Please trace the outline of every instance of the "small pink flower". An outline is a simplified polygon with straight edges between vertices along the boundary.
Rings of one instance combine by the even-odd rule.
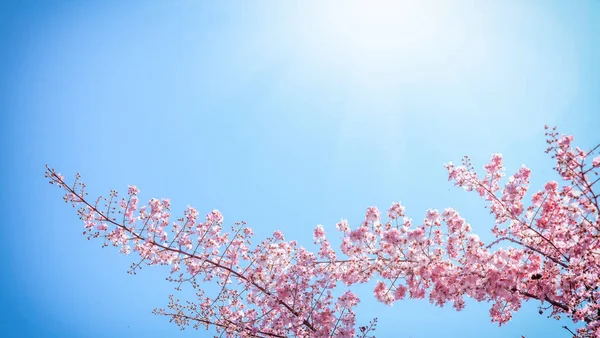
[[[134,185],[130,185],[129,187],[128,185],[128,194],[131,195],[137,195],[139,193],[139,189]]]
[[[348,224],[347,220],[342,220],[336,224],[337,229],[342,232],[349,232],[350,228]]]
[[[431,222],[435,222],[439,217],[440,215],[438,211],[434,209],[429,209],[426,214],[426,219]]]
[[[374,294],[376,298],[377,299],[381,302],[382,302],[388,305],[391,305],[394,300],[394,296],[393,296],[384,282],[380,281],[378,281],[374,290]]]
[[[407,291],[405,287],[402,285],[398,285],[397,287],[396,285],[396,289],[394,292],[394,296],[395,300],[400,300],[405,298],[406,292]]]
[[[558,145],[563,149],[565,149],[569,147],[573,139],[573,136],[569,136],[563,135],[557,142]]]
[[[223,217],[220,211],[216,209],[213,210],[213,211],[206,216],[207,221],[211,222],[213,221],[217,223],[222,223],[223,221]]]
[[[359,303],[360,301],[358,297],[353,293],[350,291],[346,291],[343,295],[339,297],[339,301],[340,305],[345,306],[343,307],[349,308],[353,307]]]
[[[399,203],[395,201],[390,208],[388,210],[388,217],[391,219],[396,219],[405,216],[404,212],[406,208]]]
[[[316,226],[314,230],[314,238],[316,242],[319,242],[325,239],[325,232],[323,227],[324,226],[320,224]]]
[[[371,206],[372,207],[368,207],[367,210],[365,217],[366,222],[371,223],[375,223],[379,221],[380,219],[380,212],[377,207]]]
[[[548,191],[555,191],[557,189],[558,185],[559,184],[555,181],[550,181],[545,184],[545,190]]]

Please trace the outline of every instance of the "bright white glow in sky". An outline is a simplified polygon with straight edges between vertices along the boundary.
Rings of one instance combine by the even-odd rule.
[[[391,74],[411,68],[420,67],[434,59],[441,61],[440,67],[448,61],[447,59],[458,53],[461,46],[461,25],[452,25],[452,21],[457,23],[461,21],[459,15],[449,10],[444,4],[425,1],[328,1],[299,7],[298,23],[301,27],[298,39],[310,41],[315,48],[301,52],[318,54],[320,62],[327,63],[345,76],[352,76],[354,81],[370,85],[377,81],[383,86],[392,79],[385,74]],[[461,55],[461,62],[469,62],[469,54]]]

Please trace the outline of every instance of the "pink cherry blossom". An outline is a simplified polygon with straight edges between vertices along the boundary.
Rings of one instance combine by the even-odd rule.
[[[325,231],[323,225],[319,224],[314,230],[314,238],[316,242],[320,242],[324,240],[325,238]]]

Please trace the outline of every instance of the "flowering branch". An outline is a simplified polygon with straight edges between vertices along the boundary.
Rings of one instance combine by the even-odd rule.
[[[529,185],[530,170],[523,165],[501,189],[499,182],[505,176],[500,153],[493,155],[490,163],[484,166],[485,174],[484,178],[479,178],[467,156],[460,167],[450,163],[446,165],[451,181],[468,191],[475,191],[489,203],[490,213],[496,218],[492,232],[497,239],[487,245],[472,233],[470,225],[453,209],[446,209],[441,214],[436,210],[429,210],[422,224],[415,227],[400,203],[394,203],[388,211],[388,220],[382,222],[380,212],[376,207],[368,207],[363,224],[352,231],[345,221],[338,223],[338,228],[343,234],[341,251],[349,257],[348,261],[361,261],[360,276],[355,267],[346,267],[341,279],[348,285],[379,277],[374,292],[376,299],[389,305],[406,297],[423,298],[428,295],[431,303],[441,306],[450,301],[458,311],[464,307],[463,296],[492,303],[490,313],[492,320],[502,325],[512,319],[512,313],[520,308],[523,301],[534,299],[551,304],[551,315],[558,319],[562,315],[588,324],[577,331],[580,337],[600,337],[600,259],[598,203],[598,193],[593,191],[600,166],[600,156],[595,157],[590,163],[585,162],[600,145],[587,152],[570,146],[573,136],[560,136],[553,130],[547,132],[550,153],[557,163],[555,169],[566,183],[561,188],[556,180],[546,183],[543,190],[533,194],[530,207],[524,208],[523,201]],[[497,247],[506,242],[517,246]]]
[[[130,186],[126,197],[118,201],[118,193],[112,190],[102,209],[99,205],[101,198],[92,203],[86,199],[85,185],[79,182],[79,174],[72,186],[67,185],[62,176],[53,169],[47,167],[46,178],[66,191],[64,199],[76,207],[86,229],[84,233],[89,238],[104,238],[104,246],[118,246],[121,252],[128,254],[133,250],[139,254],[141,260],[131,266],[130,273],[134,273],[143,265],[171,265],[171,276],[168,280],[178,283],[177,290],[186,282],[196,290],[199,302],[183,305],[171,295],[169,307],[172,311],[156,308],[154,313],[167,316],[183,329],[193,321],[195,328],[212,326],[227,336],[269,337],[308,336],[353,336],[355,332],[353,307],[360,301],[349,290],[334,301],[332,293],[338,282],[335,266],[318,266],[316,256],[293,241],[286,242],[279,231],[252,249],[249,242],[254,232],[242,222],[237,224],[230,233],[222,230],[223,216],[216,210],[208,214],[204,222],[198,221],[198,211],[188,206],[185,216],[170,224],[170,200],[151,199],[148,206],[138,207],[138,188]],[[212,281],[221,287],[215,297],[206,295],[200,283]],[[122,213],[119,223],[115,216]],[[174,236],[169,239],[168,228]]]
[[[589,161],[600,144],[589,151],[571,147],[573,136],[559,136],[554,129],[547,132],[549,146],[547,150],[556,161],[555,169],[565,183],[548,181],[541,191],[532,194],[530,205],[525,207],[523,200],[529,188],[530,170],[524,165],[501,186],[500,181],[505,175],[502,156],[496,153],[484,167],[485,176],[479,177],[467,156],[459,167],[451,163],[445,165],[451,181],[468,191],[476,191],[486,202],[495,221],[491,231],[496,239],[487,244],[471,231],[471,226],[454,209],[428,210],[422,223],[415,226],[400,203],[393,203],[387,212],[387,221],[382,222],[381,213],[376,207],[368,207],[364,221],[353,230],[345,219],[335,225],[343,237],[339,251],[333,250],[321,224],[314,229],[315,244],[321,245],[316,253],[310,252],[293,241],[286,241],[279,230],[252,248],[251,243],[253,232],[244,222],[236,223],[229,233],[222,230],[223,217],[217,209],[207,214],[205,221],[198,220],[198,211],[188,206],[183,217],[170,222],[170,200],[151,199],[147,206],[138,207],[138,189],[130,185],[126,198],[119,199],[116,191],[111,191],[110,197],[90,202],[78,174],[72,187],[53,169],[47,167],[46,177],[65,191],[65,200],[77,208],[88,238],[103,238],[104,246],[113,245],[128,255],[133,249],[140,257],[140,262],[131,265],[130,273],[135,273],[143,265],[167,265],[171,267],[170,281],[177,283],[177,291],[185,282],[196,291],[197,300],[183,305],[171,294],[168,309],[155,309],[154,313],[167,316],[183,329],[193,323],[194,328],[211,326],[227,336],[260,337],[363,337],[375,330],[376,320],[356,330],[354,308],[360,300],[348,290],[335,299],[333,292],[340,282],[349,286],[378,278],[374,290],[376,299],[388,305],[407,297],[419,299],[428,296],[431,303],[441,306],[449,302],[459,311],[465,307],[464,297],[491,303],[490,318],[501,325],[509,321],[525,300],[540,300],[540,314],[549,309],[551,317],[565,316],[587,324],[573,333],[579,337],[600,337],[600,225],[597,187],[600,155]],[[203,285],[210,282],[220,287],[218,293],[207,295]]]

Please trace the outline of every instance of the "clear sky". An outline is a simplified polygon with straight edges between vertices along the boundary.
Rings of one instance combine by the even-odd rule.
[[[142,190],[141,199],[170,197],[176,217],[189,203],[203,213],[218,207],[228,223],[245,219],[261,239],[278,229],[312,249],[312,228],[321,223],[335,237],[335,223],[344,217],[356,226],[370,204],[385,209],[394,201],[402,201],[413,220],[421,221],[427,208],[456,207],[483,239],[489,238],[492,221],[478,197],[451,186],[442,164],[469,154],[480,168],[492,153],[503,152],[509,173],[525,162],[533,171],[533,188],[555,177],[545,151],[543,124],[558,125],[562,132],[576,135],[576,143],[588,148],[600,141],[600,1],[423,1],[365,2],[255,1],[47,1],[0,1],[0,90],[2,178],[2,251],[0,329],[4,337],[122,337],[207,336],[208,332],[182,331],[165,318],[151,315],[152,308],[165,306],[172,288],[163,269],[146,269],[134,277],[126,273],[132,258],[84,239],[76,212],[62,202],[62,193],[44,181],[44,164],[49,164],[69,178],[80,171],[93,196],[134,184]],[[434,307],[426,301],[404,301],[389,308],[374,301],[371,284],[354,288],[362,300],[357,312],[359,323],[379,317],[378,337],[569,337],[560,323],[537,314],[536,303],[529,304],[501,329],[489,322],[489,304],[468,303],[465,311]]]

